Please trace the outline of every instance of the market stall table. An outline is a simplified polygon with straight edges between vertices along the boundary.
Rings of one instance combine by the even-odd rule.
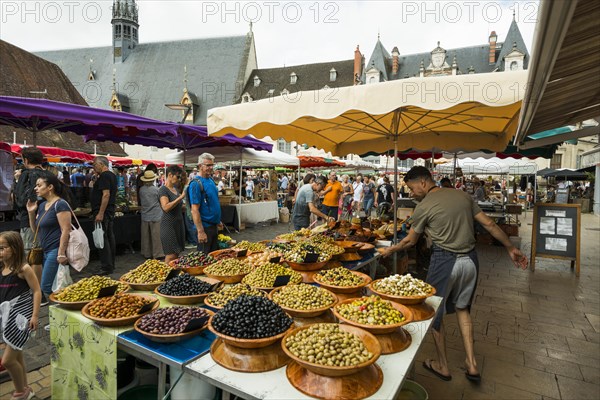
[[[279,218],[278,207],[277,201],[263,201],[263,202],[240,204],[234,206],[238,209],[238,215],[242,215],[240,219],[242,223],[249,223],[254,224],[274,219],[278,222]]]
[[[170,344],[153,343],[134,330],[132,325],[121,327],[111,327],[99,326],[83,316],[79,310],[73,311],[56,306],[50,306],[49,311],[51,329],[50,334],[52,349],[51,361],[52,371],[52,398],[70,398],[83,393],[94,399],[117,399],[117,349],[122,350],[159,368],[159,376],[158,399],[162,399],[165,393],[166,366],[170,366],[183,370],[184,365],[207,352],[216,336],[205,330],[199,335],[182,342]],[[160,308],[174,305],[159,295]],[[148,292],[132,292],[136,293],[151,294]]]
[[[289,382],[286,375],[286,367],[271,371],[258,374],[236,372],[226,369],[215,362],[208,353],[186,365],[184,369],[191,374],[237,396],[247,399],[307,399],[311,398],[298,391]],[[398,394],[407,375],[413,363],[415,355],[422,345],[424,338],[431,326],[433,319],[410,323],[404,327],[411,334],[412,340],[411,345],[404,351],[393,354],[381,356],[376,363],[383,370],[383,385],[370,399],[392,399]],[[425,301],[436,310],[439,306],[442,299],[434,295]]]

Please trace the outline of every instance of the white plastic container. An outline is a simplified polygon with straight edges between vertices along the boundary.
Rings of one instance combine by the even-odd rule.
[[[213,400],[216,394],[216,388],[208,383],[200,379],[189,374],[184,374],[173,389],[170,396],[172,400],[187,400],[191,399],[200,400]],[[169,370],[171,382],[174,383],[179,377],[182,372],[182,370],[176,367],[169,366],[170,370]]]

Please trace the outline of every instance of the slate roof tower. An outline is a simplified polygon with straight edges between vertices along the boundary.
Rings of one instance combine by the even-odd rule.
[[[138,9],[135,0],[114,0],[113,4],[111,25],[112,23],[113,55],[113,63],[123,63],[139,42],[138,35],[139,26],[138,21]]]

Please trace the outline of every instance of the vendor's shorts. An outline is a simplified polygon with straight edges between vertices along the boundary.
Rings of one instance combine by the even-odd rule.
[[[457,257],[447,287],[450,291],[447,297],[447,301],[451,301],[454,305],[456,309],[464,309],[470,306],[473,295],[476,287],[477,279],[477,271],[476,266],[470,257],[465,255]]]

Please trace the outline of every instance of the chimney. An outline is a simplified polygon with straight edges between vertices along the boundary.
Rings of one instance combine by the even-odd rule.
[[[394,47],[392,51],[392,75],[396,75],[398,73],[399,65],[399,52],[397,47]]]
[[[360,84],[360,78],[362,75],[362,67],[363,57],[360,51],[359,50],[359,45],[357,45],[357,46],[354,53],[354,71],[353,75],[354,79],[353,85],[357,85]]]
[[[489,64],[495,64],[496,62],[496,48],[497,36],[495,31],[492,31],[489,37]]]

